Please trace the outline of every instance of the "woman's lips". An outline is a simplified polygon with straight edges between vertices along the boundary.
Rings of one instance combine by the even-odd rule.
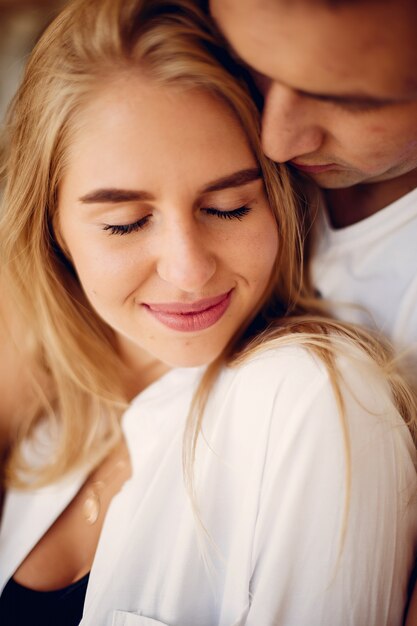
[[[210,327],[216,323],[224,314],[230,305],[232,293],[233,289],[221,295],[191,303],[182,303],[178,302],[168,303],[153,303],[151,304],[143,303],[143,306],[160,322],[171,329],[184,332],[200,331]]]

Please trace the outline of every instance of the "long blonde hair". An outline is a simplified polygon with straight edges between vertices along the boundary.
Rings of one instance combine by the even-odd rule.
[[[97,315],[86,299],[70,261],[61,247],[55,231],[58,189],[65,167],[65,159],[78,112],[100,82],[123,71],[140,70],[161,84],[201,88],[226,101],[241,123],[261,169],[269,201],[277,223],[279,249],[270,288],[258,308],[257,317],[240,330],[217,360],[209,366],[195,399],[185,436],[184,461],[186,476],[190,476],[206,398],[221,366],[257,349],[267,341],[295,341],[311,347],[326,363],[338,395],[337,372],[333,357],[335,343],[330,338],[336,334],[346,342],[357,342],[385,371],[404,418],[411,423],[415,418],[410,392],[389,365],[385,350],[364,332],[318,315],[323,306],[314,298],[303,273],[303,245],[310,220],[301,186],[296,194],[286,168],[275,165],[263,155],[259,137],[259,114],[245,73],[226,52],[222,39],[195,0],[76,0],[70,3],[44,34],[30,58],[21,88],[17,94],[9,115],[5,189],[0,231],[4,277],[11,298],[28,331],[27,342],[39,369],[49,380],[47,391],[37,384],[39,403],[22,417],[20,436],[9,457],[7,479],[10,486],[39,485],[55,480],[81,463],[97,463],[120,438],[120,416],[127,403],[123,383],[126,372],[117,350],[114,332]],[[26,456],[23,442],[34,440],[43,422],[55,444],[52,454],[34,470]]]

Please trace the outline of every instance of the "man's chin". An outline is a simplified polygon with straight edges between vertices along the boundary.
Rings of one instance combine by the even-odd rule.
[[[367,182],[367,177],[362,173],[356,171],[339,169],[337,170],[332,170],[316,173],[304,173],[304,175],[313,180],[320,187],[326,189],[337,189],[350,187],[362,183]]]

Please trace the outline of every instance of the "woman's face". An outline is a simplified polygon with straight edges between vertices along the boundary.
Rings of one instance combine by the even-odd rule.
[[[159,86],[142,77],[131,75],[106,84],[85,107],[68,153],[67,167],[59,191],[58,226],[87,297],[95,311],[116,332],[122,354],[139,365],[151,356],[169,365],[192,366],[207,364],[219,355],[233,335],[252,313],[268,285],[277,252],[278,241],[276,224],[265,195],[257,164],[239,124],[225,104],[206,92]]]

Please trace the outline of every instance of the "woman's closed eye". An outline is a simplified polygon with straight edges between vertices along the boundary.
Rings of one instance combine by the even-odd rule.
[[[148,223],[151,216],[148,215],[132,223],[116,225],[117,224],[105,224],[102,229],[109,232],[112,235],[116,234],[123,235],[138,231],[144,228]],[[242,206],[232,210],[224,210],[211,207],[206,207],[201,209],[205,214],[222,219],[229,220],[235,219],[240,220],[244,218],[251,210],[251,208],[247,206]]]
[[[211,215],[218,217],[222,219],[236,219],[240,220],[250,212],[251,208],[247,206],[242,206],[232,210],[227,211],[210,207],[202,209],[206,214]]]
[[[102,227],[104,231],[108,231],[112,235],[116,234],[121,235],[129,234],[133,232],[143,229],[149,221],[150,215],[146,215],[146,216],[132,223],[116,225],[117,224],[106,224]]]

